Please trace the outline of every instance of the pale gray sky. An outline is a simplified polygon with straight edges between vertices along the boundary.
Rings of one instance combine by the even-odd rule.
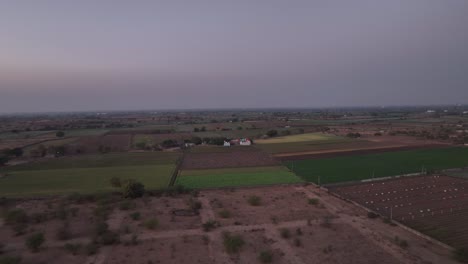
[[[468,0],[334,0],[320,1],[306,0],[270,1],[250,0],[225,1],[213,0],[183,1],[55,0],[0,0],[0,112],[188,108],[251,107],[304,107],[468,103]]]

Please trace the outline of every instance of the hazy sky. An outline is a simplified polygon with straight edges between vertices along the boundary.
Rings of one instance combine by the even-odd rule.
[[[468,103],[468,0],[307,0],[303,1],[243,0],[132,1],[104,0],[0,0],[0,112],[88,110],[244,107],[295,107]]]

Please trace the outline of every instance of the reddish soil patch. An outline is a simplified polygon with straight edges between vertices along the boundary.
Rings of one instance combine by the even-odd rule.
[[[129,246],[119,245],[114,247],[104,263],[112,264],[127,263],[166,263],[170,264],[189,263],[214,263],[210,258],[208,250],[208,245],[204,241],[202,236],[179,236],[181,237],[155,239],[142,242],[135,246]]]
[[[320,205],[312,205],[308,204],[308,199],[304,192],[293,190],[289,187],[271,187],[267,188],[261,188],[238,190],[224,190],[212,191],[205,194],[216,216],[216,220],[220,222],[224,225],[240,224],[245,225],[250,224],[271,223],[285,221],[291,221],[303,219],[317,219],[330,214]],[[257,206],[250,205],[248,201],[251,196],[258,196],[261,203]],[[220,213],[225,210],[230,212],[229,218],[221,218]]]
[[[137,209],[117,212],[123,215],[122,228],[129,228],[132,233],[139,234],[154,232],[157,232],[161,230],[171,230],[192,229],[199,228],[201,225],[200,215],[180,216],[173,214],[173,210],[180,209],[189,209],[188,203],[190,199],[190,196],[183,196],[175,198],[168,198],[164,197],[160,198],[149,198],[144,201],[139,200],[135,201]],[[148,229],[144,226],[144,222],[155,218],[158,222],[157,228],[153,231]],[[133,220],[130,215],[136,212],[140,214],[140,220]]]
[[[289,244],[296,249],[297,253],[305,263],[376,263],[389,264],[400,263],[397,259],[381,248],[365,238],[360,232],[345,224],[338,223],[332,224],[329,228],[322,226],[308,226],[301,228],[300,236],[294,229],[290,229],[291,238],[287,239]],[[350,241],[359,241],[359,247],[358,247]]]
[[[22,256],[22,263],[92,263],[97,264],[114,263],[259,263],[260,252],[271,252],[272,263],[419,263],[454,263],[450,258],[450,251],[436,244],[432,244],[400,227],[391,227],[382,221],[368,218],[365,210],[342,200],[312,185],[304,186],[297,185],[227,190],[210,190],[200,192],[198,196],[186,195],[147,197],[131,200],[122,200],[117,196],[98,196],[90,203],[91,197],[81,197],[85,202],[81,204],[62,198],[53,198],[41,200],[12,200],[0,205],[0,210],[23,208],[28,215],[44,212],[51,215],[57,212],[58,206],[63,203],[67,209],[79,207],[77,215],[67,217],[72,235],[71,240],[57,240],[56,231],[65,221],[56,217],[37,223],[30,221],[25,235],[15,236],[10,232],[13,225],[0,222],[0,235],[5,246],[3,256]],[[107,222],[109,229],[120,237],[120,242],[105,244],[96,229],[99,222],[95,213],[110,207]],[[24,245],[25,238],[35,232],[44,232],[46,240],[39,253],[31,253]],[[244,243],[237,253],[228,253],[223,240],[225,232],[241,236]],[[188,199],[198,200],[201,204],[199,215],[183,216],[172,216],[173,209],[188,209]],[[88,256],[84,247],[96,237],[100,245],[97,254]],[[75,256],[63,248],[66,243],[81,244],[82,248]],[[410,247],[403,249],[394,242],[395,235],[408,241]],[[207,232],[201,225],[209,220],[214,220],[219,223]],[[148,229],[145,222],[150,219],[158,219],[158,225],[153,229]],[[254,207],[247,200],[254,195],[260,197],[260,203]],[[230,215],[224,218],[219,215],[219,210],[230,210]],[[132,220],[129,215],[136,212],[140,213],[140,219]],[[284,228],[290,231],[288,236],[281,235]],[[318,200],[311,203],[309,199]]]
[[[419,176],[415,177],[408,177],[388,180],[363,183],[347,186],[335,187],[331,187],[331,191],[347,199],[352,200],[380,214],[394,219],[453,246],[468,246],[468,204],[468,180],[460,178],[445,176]]]
[[[94,227],[93,222],[95,219],[93,212],[96,205],[86,204],[82,205],[76,204],[68,204],[57,201],[49,201],[45,202],[40,200],[19,202],[15,208],[23,209],[29,216],[29,220],[22,234],[18,234],[14,229],[14,225],[8,225],[0,226],[0,237],[10,237],[9,243],[23,245],[26,237],[36,232],[42,232],[47,239],[46,243],[52,243],[59,242],[58,231],[66,225],[69,236],[68,239],[89,236],[93,235]]]
[[[270,155],[262,151],[251,148],[250,151],[245,151],[233,150],[229,152],[203,153],[196,153],[192,152],[187,154],[184,158],[182,166],[183,169],[204,169],[217,168],[240,167],[270,166],[279,165],[278,161],[274,160]]]

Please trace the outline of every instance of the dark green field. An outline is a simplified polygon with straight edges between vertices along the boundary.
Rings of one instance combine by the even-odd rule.
[[[423,168],[428,171],[468,166],[468,148],[462,147],[454,147],[452,148],[444,148],[421,150],[404,151],[384,153],[319,159],[292,161],[285,162],[285,164],[297,174],[306,180],[317,183],[320,176],[320,184],[334,183],[367,179],[375,177],[381,177],[420,172]]]
[[[303,181],[283,166],[274,166],[272,167],[257,167],[239,168],[217,169],[195,170],[184,170],[177,179],[176,183],[190,188],[208,188],[229,187],[250,186],[263,185],[299,183]]]
[[[113,177],[118,177],[122,179],[134,179],[143,183],[147,189],[155,189],[164,188],[168,186],[172,174],[175,168],[175,162],[179,155],[178,153],[171,153],[156,152],[152,153],[125,153],[107,154],[57,158],[46,161],[4,168],[2,173],[7,176],[0,177],[0,196],[24,196],[77,193],[91,193],[113,191],[108,181]]]

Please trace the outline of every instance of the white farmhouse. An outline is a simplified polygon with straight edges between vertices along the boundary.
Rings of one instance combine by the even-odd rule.
[[[239,142],[241,143],[238,143],[242,146],[248,146],[252,144],[251,140],[246,138],[241,138]]]

